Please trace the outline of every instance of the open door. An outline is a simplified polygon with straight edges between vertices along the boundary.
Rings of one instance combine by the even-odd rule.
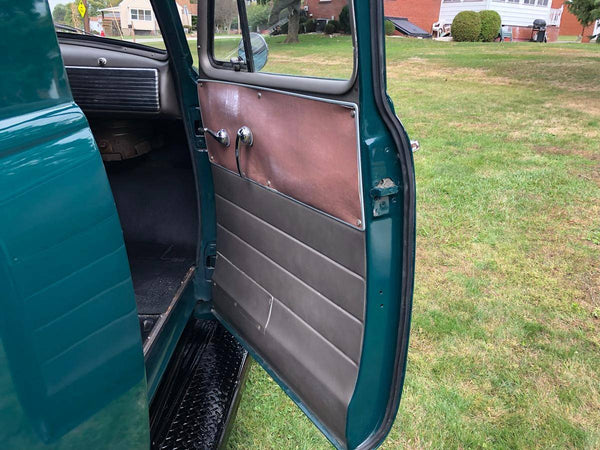
[[[338,448],[374,447],[383,441],[393,422],[402,390],[411,308],[414,253],[414,176],[409,141],[392,110],[386,92],[382,2],[357,1],[348,5],[352,35],[332,39],[323,35],[300,36],[300,44],[284,44],[284,36],[267,38],[268,58],[261,37],[248,31],[244,1],[210,1],[198,3],[199,101],[207,154],[213,178],[216,219],[216,257],[212,296],[214,313]],[[267,30],[292,31],[302,24],[300,1],[276,1]],[[220,34],[230,3],[238,7],[243,40]],[[346,58],[344,63],[327,68],[330,58]],[[307,11],[316,20],[320,11]]]

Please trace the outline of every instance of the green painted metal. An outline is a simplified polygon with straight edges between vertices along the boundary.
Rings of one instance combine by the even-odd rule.
[[[200,224],[197,263],[198,269],[194,278],[195,294],[198,301],[209,301],[211,297],[211,278],[212,272],[205,270],[207,259],[214,254],[214,248],[216,240],[216,215],[212,174],[203,135],[200,131],[202,125],[199,108],[197,85],[198,75],[192,65],[193,60],[179,16],[176,3],[152,0],[152,5],[161,28],[163,39],[169,52],[171,67],[174,73],[186,132],[192,156],[198,189]]]
[[[167,368],[168,364],[180,337],[193,312],[197,302],[194,293],[194,285],[189,283],[178,302],[173,307],[160,333],[153,344],[145,359],[146,363],[146,375],[148,387],[148,399],[150,403],[153,399],[162,377]]]
[[[100,156],[84,115],[72,101],[47,3],[42,0],[0,0],[0,75],[0,283],[2,290],[0,297],[0,440],[3,448],[94,448],[98,447],[149,448],[149,434],[146,384],[140,332],[128,262],[116,209]]]
[[[407,295],[402,294],[403,271],[409,271],[408,280],[412,279],[412,264],[408,267],[402,267],[404,247],[409,244],[414,244],[414,234],[407,237],[413,242],[406,242],[403,229],[405,224],[403,196],[392,196],[387,214],[377,217],[371,213],[366,216],[367,250],[367,305],[362,355],[356,388],[348,410],[346,434],[349,448],[357,448],[378,434],[375,442],[369,442],[370,446],[379,444],[389,431],[391,423],[383,425],[387,414],[395,415],[402,387],[402,383],[394,389],[396,375],[403,379],[406,361],[397,361],[401,311],[402,306],[410,308],[412,300],[412,291]],[[398,156],[403,149],[397,148],[376,104],[376,85],[373,75],[373,51],[372,40],[377,33],[383,34],[383,26],[372,30],[373,7],[368,0],[354,0],[355,9],[358,55],[358,76],[360,99],[360,110],[359,114],[365,207],[366,213],[373,211],[375,199],[370,195],[370,190],[380,184],[381,180],[389,177],[396,185],[410,190],[414,196],[414,186],[408,186],[411,181],[404,179]],[[413,171],[412,156],[408,170]],[[407,338],[401,345],[407,346]],[[400,374],[395,371],[399,366]],[[381,65],[385,69],[385,60]]]

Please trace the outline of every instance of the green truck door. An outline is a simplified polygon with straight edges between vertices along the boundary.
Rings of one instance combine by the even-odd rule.
[[[382,1],[354,0],[356,75],[347,81],[299,77],[254,71],[251,63],[219,61],[211,49],[219,47],[212,34],[218,0],[198,3],[199,103],[206,140],[206,152],[214,182],[217,251],[212,294],[215,315],[245,346],[337,448],[370,448],[382,443],[393,422],[402,390],[411,309],[415,218],[414,170],[409,142],[386,97]],[[244,2],[240,2],[240,22],[244,27]],[[252,47],[246,34],[246,49]],[[251,61],[249,51],[243,61]],[[232,139],[219,139],[226,134]]]

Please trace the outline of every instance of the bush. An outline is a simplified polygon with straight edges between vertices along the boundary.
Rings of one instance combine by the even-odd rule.
[[[474,42],[478,40],[481,32],[481,19],[479,13],[472,11],[462,11],[454,18],[451,29],[453,40],[460,42]]]
[[[335,25],[330,22],[329,22],[325,25],[324,32],[326,34],[331,35],[335,33]]]
[[[385,29],[385,33],[388,37],[389,36],[393,35],[395,31],[395,27],[393,23],[388,20],[385,20],[385,25],[384,23]]]
[[[340,29],[343,33],[348,34],[351,32],[351,26],[349,13],[349,9],[348,5],[347,5],[342,8],[342,9],[339,15]]]
[[[335,20],[329,20],[328,23],[333,25],[335,29],[335,33],[339,32],[341,28],[340,23],[339,21]]]
[[[496,11],[490,10],[485,10],[480,12],[479,12],[481,23],[480,40],[484,42],[491,42],[495,40],[499,33],[500,28],[502,23],[500,15]]]
[[[315,32],[316,30],[316,21],[313,19],[308,19],[306,23],[305,24],[305,28],[307,33]]]

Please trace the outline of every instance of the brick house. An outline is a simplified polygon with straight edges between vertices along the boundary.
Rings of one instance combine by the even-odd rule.
[[[342,8],[348,4],[348,0],[305,0],[303,4],[306,11],[310,17],[316,20],[321,19],[330,20],[335,19],[335,20],[339,19],[339,15]]]
[[[553,8],[557,8],[564,7],[564,11],[562,17],[560,25],[560,33],[564,36],[578,36],[582,34],[582,27],[575,16],[569,12],[565,4],[567,0],[553,0]],[[598,32],[598,24],[591,25],[586,28],[583,36],[589,36]]]
[[[433,24],[439,20],[441,0],[384,0],[384,12],[387,17],[401,17],[406,18],[411,22],[420,28],[431,33]]]

